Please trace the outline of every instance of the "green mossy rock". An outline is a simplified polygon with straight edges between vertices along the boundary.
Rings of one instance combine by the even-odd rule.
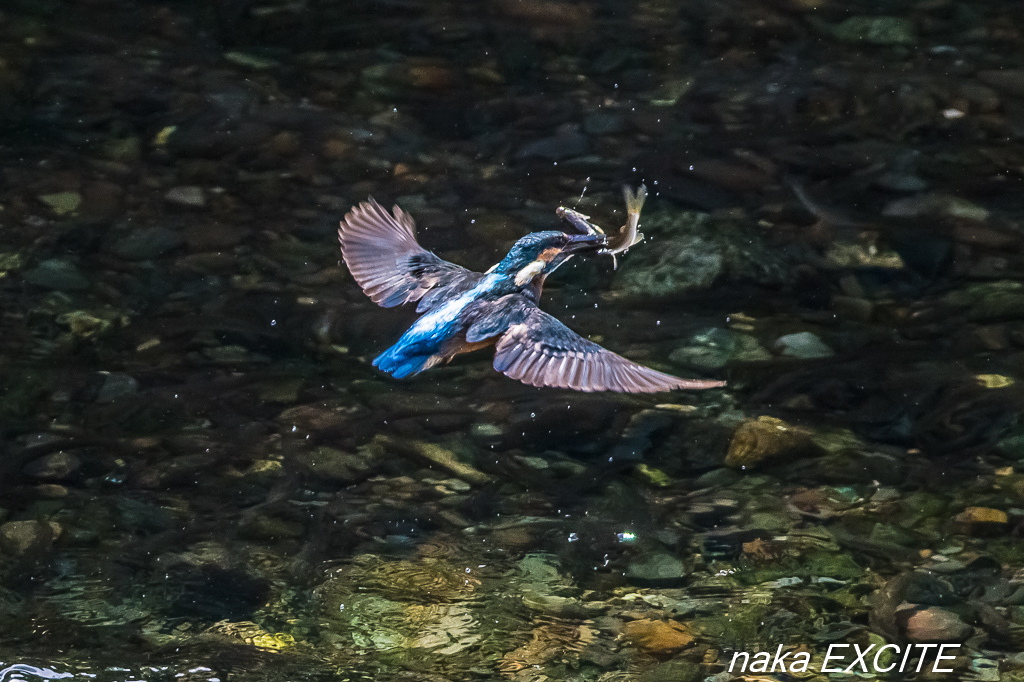
[[[704,370],[718,369],[731,362],[753,362],[770,360],[772,356],[754,337],[729,329],[711,328],[694,335],[687,345],[676,349],[669,356],[670,361],[679,365]]]
[[[855,16],[847,19],[834,28],[832,32],[835,37],[843,42],[856,43],[868,43],[878,45],[913,45],[917,41],[914,25],[910,20],[899,17],[877,16]]]
[[[624,257],[613,287],[626,294],[643,298],[680,296],[694,290],[704,289],[721,278],[738,281],[750,280],[762,283],[778,283],[784,279],[787,267],[781,254],[771,251],[757,231],[742,220],[714,217],[710,214],[687,211],[653,213],[643,218],[642,225],[645,241],[635,246]]]

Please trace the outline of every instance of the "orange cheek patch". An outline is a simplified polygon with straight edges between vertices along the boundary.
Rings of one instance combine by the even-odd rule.
[[[556,256],[561,252],[561,249],[552,247],[544,250],[538,255],[538,259],[545,262],[549,262]]]

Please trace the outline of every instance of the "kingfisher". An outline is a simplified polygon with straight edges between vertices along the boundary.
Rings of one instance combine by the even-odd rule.
[[[413,218],[396,205],[390,213],[372,198],[351,209],[340,223],[339,238],[342,256],[351,274],[369,298],[385,308],[416,302],[420,316],[395,344],[374,359],[373,365],[401,380],[468,352],[495,344],[494,369],[531,386],[566,388],[585,392],[604,391],[649,393],[679,389],[705,389],[725,386],[725,381],[683,379],[637,364],[582,337],[538,307],[545,278],[574,255],[607,247],[607,236],[599,233],[569,234],[554,230],[531,233],[518,240],[502,260],[482,274],[444,260],[418,245]]]

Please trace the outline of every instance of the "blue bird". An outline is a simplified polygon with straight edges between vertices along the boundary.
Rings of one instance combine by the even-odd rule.
[[[395,205],[391,214],[372,199],[353,208],[340,224],[339,237],[343,259],[358,284],[373,301],[386,308],[418,301],[417,312],[423,314],[396,342],[373,361],[373,365],[399,379],[412,376],[456,355],[497,344],[493,368],[528,385],[567,388],[582,391],[656,392],[677,389],[703,389],[724,386],[724,381],[683,379],[644,367],[583,338],[538,307],[545,277],[578,252],[597,251],[608,244],[604,234],[570,235],[556,230],[531,233],[518,240],[506,256],[486,273],[475,272],[441,259],[416,243],[414,219]]]

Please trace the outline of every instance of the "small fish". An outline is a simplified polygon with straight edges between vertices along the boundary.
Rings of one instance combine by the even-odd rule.
[[[574,210],[563,207],[559,207],[556,211],[556,215],[567,222],[581,232],[586,234],[597,235],[605,235],[604,229],[588,221],[591,217]]]
[[[613,262],[613,268],[617,269],[617,255],[624,252],[644,239],[644,235],[638,232],[640,214],[647,196],[647,191],[645,185],[641,184],[635,195],[629,186],[623,186],[623,194],[626,202],[627,214],[627,221],[625,225],[621,226],[618,233],[610,236],[606,247],[600,250],[599,254],[612,256]],[[606,235],[605,230],[589,221],[590,217],[572,209],[560,207],[555,211],[557,215],[578,230],[586,234],[597,235]]]
[[[631,247],[643,240],[644,235],[638,232],[640,214],[647,196],[647,189],[642,183],[634,194],[629,186],[623,186],[623,194],[626,202],[627,212],[627,223],[620,228],[619,234],[609,238],[608,246],[602,251],[614,255],[625,252]]]

